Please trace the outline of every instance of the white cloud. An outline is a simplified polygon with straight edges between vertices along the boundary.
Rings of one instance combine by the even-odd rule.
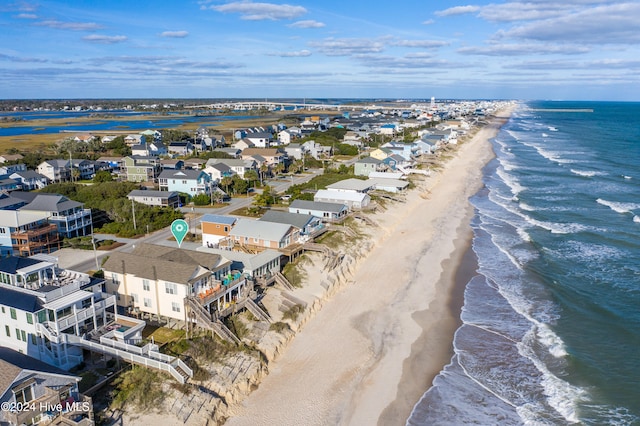
[[[165,31],[160,34],[161,37],[176,38],[184,38],[188,36],[189,35],[188,31]]]
[[[435,23],[435,20],[431,19],[430,19],[423,21],[422,24],[425,25],[430,25]]]
[[[592,44],[612,44],[616,43],[633,44],[640,42],[640,31],[638,31],[638,22],[640,18],[640,3],[623,3],[589,8],[573,13],[550,19],[541,20],[500,32],[496,35],[504,37],[551,41],[562,41]]]
[[[325,27],[324,23],[313,20],[301,20],[303,21],[298,21],[288,25],[288,27],[297,28],[320,28]]]
[[[16,17],[20,19],[37,19],[38,17],[37,15],[30,13],[21,13],[16,16]]]
[[[322,41],[314,41],[309,43],[310,46],[317,48],[322,53],[328,56],[348,56],[356,54],[375,53],[381,52],[384,48],[383,44],[380,42],[367,39],[339,39],[329,38]]]
[[[288,57],[307,57],[312,55],[312,53],[308,50],[303,50],[299,51],[285,52],[272,53],[268,54],[269,56]]]
[[[39,22],[35,23],[32,25],[47,27],[57,29],[77,31],[93,31],[98,30],[103,28],[103,26],[95,23],[86,23],[66,22],[55,20],[46,20]]]
[[[114,36],[98,35],[94,34],[83,37],[83,40],[90,42],[96,43],[107,44],[113,44],[123,42],[127,40],[128,38],[122,35]]]
[[[589,53],[591,49],[585,46],[579,45],[571,45],[567,44],[557,45],[536,43],[506,44],[495,43],[487,46],[470,46],[461,48],[457,50],[458,53],[466,55],[499,56],[522,56],[534,54],[555,54],[569,55]]]
[[[237,13],[241,15],[241,19],[246,20],[272,20],[293,19],[307,13],[307,9],[301,6],[297,6],[285,4],[259,3],[254,3],[250,1],[243,1],[241,2],[235,2],[214,6],[202,6],[202,8],[215,10],[222,13]]]
[[[459,6],[453,7],[440,11],[436,11],[435,14],[437,16],[450,16],[457,15],[474,13],[480,10],[479,6],[468,5],[466,6]]]
[[[431,40],[401,40],[395,41],[390,43],[390,45],[403,47],[422,48],[435,48],[447,46],[451,43],[445,41]]]

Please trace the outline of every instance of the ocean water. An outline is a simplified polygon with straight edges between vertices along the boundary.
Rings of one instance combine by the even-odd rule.
[[[484,168],[484,188],[470,200],[475,207],[473,248],[478,260],[478,273],[466,286],[461,325],[454,338],[455,355],[414,408],[407,425],[566,425],[640,425],[640,103],[566,102],[539,102],[522,103],[492,143],[497,157]],[[594,112],[570,112],[575,109],[590,109]]]

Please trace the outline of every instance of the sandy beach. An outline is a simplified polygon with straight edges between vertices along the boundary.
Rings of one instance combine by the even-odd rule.
[[[471,140],[462,144],[453,158],[407,195],[406,201],[373,216],[380,226],[372,229],[374,244],[368,255],[358,261],[349,280],[304,326],[279,358],[269,365],[269,374],[254,392],[230,410],[228,425],[321,425],[328,424],[373,425],[404,424],[414,405],[430,385],[434,377],[451,359],[453,334],[458,325],[462,294],[461,286],[474,271],[473,258],[469,253],[473,209],[467,199],[481,188],[481,168],[494,156],[489,142],[511,112],[505,109],[488,125],[480,129]],[[309,275],[310,286],[324,278],[316,273]]]

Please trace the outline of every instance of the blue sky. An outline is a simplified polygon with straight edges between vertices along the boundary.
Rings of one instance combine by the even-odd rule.
[[[389,1],[338,0],[269,2],[247,1],[187,0],[163,1],[119,0],[17,1],[0,2],[0,98],[278,98],[282,97],[403,98],[477,98],[603,100],[640,101],[640,1],[546,0],[475,2],[401,0]]]

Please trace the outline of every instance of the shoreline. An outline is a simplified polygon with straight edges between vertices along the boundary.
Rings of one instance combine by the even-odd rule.
[[[374,217],[382,229],[372,229],[374,243],[342,278],[350,283],[342,287],[310,318],[279,357],[269,365],[269,373],[256,390],[229,410],[228,425],[284,424],[391,424],[408,418],[414,406],[430,386],[435,376],[451,361],[453,337],[458,327],[465,285],[476,269],[469,253],[472,234],[470,224],[474,211],[467,199],[482,187],[482,169],[494,155],[489,139],[495,136],[510,114],[510,108],[500,111],[490,123],[477,130],[471,139],[460,144],[453,156],[445,162],[443,168],[418,184],[418,189],[407,194],[406,206],[394,206]],[[310,277],[319,281],[323,277]]]

